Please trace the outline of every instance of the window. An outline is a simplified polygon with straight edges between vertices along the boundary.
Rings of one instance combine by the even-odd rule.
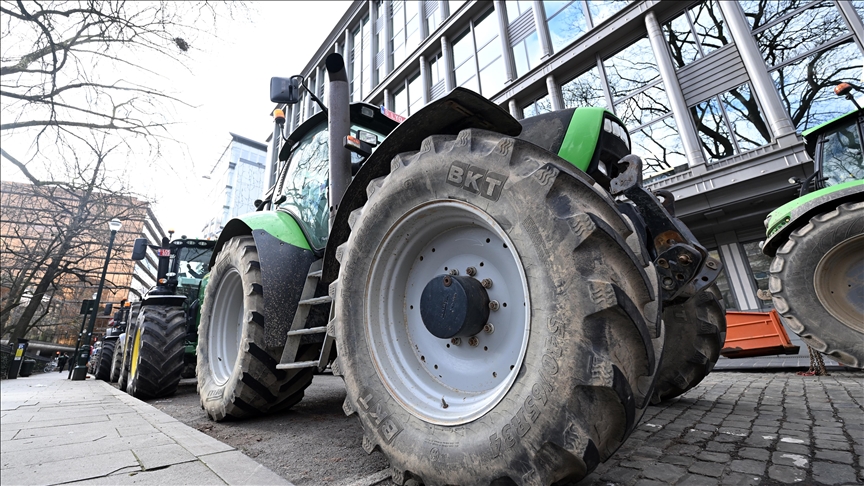
[[[587,2],[593,27],[595,27],[610,17],[630,3],[633,0],[590,0]]]
[[[403,116],[408,116],[407,87],[402,86],[394,93],[393,98],[393,109],[392,111]]]
[[[393,34],[392,45],[394,68],[398,67],[419,44],[420,40],[419,21],[420,23],[419,8],[419,3],[415,0],[397,0],[392,3],[391,14],[392,30]]]
[[[815,126],[850,111],[848,101],[835,96],[832,91],[833,87],[842,81],[856,83],[862,72],[862,52],[853,41],[852,34],[834,2],[823,1],[809,2],[798,0],[787,0],[780,2],[771,2],[749,0],[740,2],[751,26],[754,38],[762,54],[783,103],[796,127],[802,131]]]
[[[630,130],[633,153],[641,154],[643,161],[643,176],[646,180],[666,177],[674,173],[677,168],[686,169],[687,160],[684,154],[676,123],[672,116],[664,86],[661,80],[650,44],[647,38],[643,38],[602,62],[614,103],[614,111]]]
[[[547,1],[543,2],[551,38],[552,42],[553,52],[558,52],[587,31],[589,27],[586,15],[581,1],[568,2],[566,1]]]
[[[753,278],[753,283],[757,290],[757,299],[762,309],[768,310],[774,308],[768,289],[768,282],[770,274],[769,270],[772,259],[763,253],[761,249],[758,241],[740,244],[747,259]]]
[[[434,86],[440,82],[444,80],[445,73],[444,69],[444,65],[441,53],[440,53],[431,58],[429,60],[430,86]]]
[[[701,140],[703,149],[711,162],[764,145],[770,141],[770,131],[762,116],[757,102],[748,85],[744,84],[726,93],[711,98],[691,108],[691,113]]]
[[[532,2],[524,0],[512,0],[504,2],[506,9],[508,20],[511,24],[522,15],[532,11]]]
[[[426,9],[425,13],[426,31],[430,36],[440,25],[441,23],[441,17],[437,2],[433,3],[431,9]],[[430,3],[425,3],[425,6],[429,7]]]
[[[590,70],[562,85],[562,92],[565,108],[587,107],[605,107],[607,103],[604,94],[598,68],[595,66]]]
[[[352,35],[350,68],[351,66],[350,80],[350,84],[349,88],[352,101],[361,101],[365,95],[371,91],[371,75],[370,62],[368,53],[371,52],[370,39],[370,29],[369,18],[366,17]]]
[[[548,94],[522,107],[524,119],[530,117],[545,113],[551,112],[552,110],[551,100]]]
[[[397,89],[393,95],[394,99],[393,110],[396,113],[406,117],[415,113],[424,106],[423,101],[423,84],[418,72]]]
[[[488,97],[498,92],[503,87],[506,77],[496,22],[491,9],[482,16],[476,20],[472,21],[468,29],[453,42],[454,73],[457,86],[461,86],[483,94]]]
[[[719,273],[715,283],[720,291],[724,302],[723,303],[727,310],[737,310],[739,308],[732,292],[726,272],[725,265]],[[718,250],[714,249],[715,250],[708,250],[709,256],[721,262],[721,259]]]
[[[686,11],[671,21],[663,25],[662,29],[670,49],[673,61],[678,68],[682,67],[693,61],[703,57],[729,43],[726,26],[719,7],[714,0],[700,4]]]
[[[864,179],[864,155],[862,155],[862,144],[861,135],[855,118],[850,118],[847,124],[834,127],[823,134],[823,143],[817,146],[817,150],[822,150],[821,160],[823,174],[826,178],[825,185],[831,186],[854,180]]]
[[[384,26],[385,21],[380,19],[385,18],[385,7],[382,0],[376,0],[376,20],[373,25],[374,37],[374,43],[373,48],[376,53],[375,60],[376,64],[375,69],[375,78],[372,83],[376,85],[386,77],[386,68],[383,61],[385,47],[390,39],[385,39],[384,35],[385,31]]]
[[[539,64],[543,53],[539,40],[538,33],[534,31],[524,38],[512,44],[512,48],[516,67],[517,77],[521,77]],[[504,2],[507,12],[508,22],[511,24],[523,15],[532,15],[532,2],[521,0],[519,1],[510,1]]]

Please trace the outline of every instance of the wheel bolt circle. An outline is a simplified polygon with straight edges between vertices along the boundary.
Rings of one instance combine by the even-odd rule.
[[[456,346],[459,346],[461,343],[461,338],[457,337],[455,337],[451,339],[451,343]]]
[[[492,334],[494,331],[494,327],[492,323],[487,323],[484,327],[484,332],[486,332],[488,334]]]
[[[489,302],[489,306],[490,310],[495,311],[497,311],[499,308],[499,304],[497,300],[492,300]]]
[[[466,270],[467,275],[472,276],[472,277],[476,275],[477,273],[477,272],[476,268],[472,266],[473,267],[468,267]]]
[[[481,281],[482,286],[487,289],[491,288],[493,284],[492,280],[488,278],[486,278]]]
[[[469,338],[469,345],[473,347],[475,347],[479,345],[479,339],[475,336],[473,336]]]

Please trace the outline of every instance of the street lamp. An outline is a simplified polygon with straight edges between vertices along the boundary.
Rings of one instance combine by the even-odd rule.
[[[72,374],[71,380],[84,380],[86,377],[86,366],[90,353],[90,347],[93,332],[98,311],[98,303],[100,302],[112,249],[116,233],[121,229],[122,225],[119,219],[115,218],[108,223],[110,231],[110,236],[104,265],[95,298],[95,302],[86,334],[82,338],[83,344],[77,356],[77,364]]]

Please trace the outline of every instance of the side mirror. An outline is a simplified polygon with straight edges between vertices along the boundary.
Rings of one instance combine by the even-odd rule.
[[[271,102],[278,103],[284,103],[290,105],[297,104],[300,100],[300,76],[295,76],[290,78],[272,77],[270,84],[270,96]]]
[[[137,238],[134,243],[132,255],[132,260],[142,260],[145,258],[147,247],[147,240],[144,238]]]

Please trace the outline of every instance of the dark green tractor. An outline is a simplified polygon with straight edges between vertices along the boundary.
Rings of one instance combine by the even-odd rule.
[[[458,88],[400,123],[383,108],[349,101],[343,58],[334,53],[327,59],[329,102],[276,146],[282,162],[276,183],[259,203],[260,211],[229,221],[216,245],[199,328],[198,382],[201,405],[211,419],[242,418],[287,409],[301,400],[316,371],[328,366],[346,382],[345,414],[358,416],[364,428],[363,448],[369,453],[378,448],[388,457],[396,484],[413,477],[432,484],[485,484],[507,478],[519,484],[545,484],[584,477],[623,444],[650,403],[683,392],[710,371],[722,342],[723,310],[712,289],[720,267],[673,214],[669,194],[663,202],[643,188],[641,160],[630,154],[630,138],[622,122],[604,109],[565,110],[519,121],[474,92]],[[271,81],[271,101],[296,104],[302,83],[295,77]],[[674,334],[685,348],[665,352],[685,356],[681,362],[664,357],[664,345]],[[282,141],[281,116],[277,115],[276,144]]]
[[[149,246],[158,257],[157,285],[149,290],[140,303],[136,317],[131,320],[124,337],[122,366],[119,372],[119,387],[137,398],[153,398],[169,395],[175,392],[181,378],[193,376],[196,362],[195,352],[201,299],[202,283],[209,271],[209,263],[216,241],[182,238],[172,241],[164,236],[160,246]],[[143,260],[148,247],[147,239],[136,239],[132,260]]]

